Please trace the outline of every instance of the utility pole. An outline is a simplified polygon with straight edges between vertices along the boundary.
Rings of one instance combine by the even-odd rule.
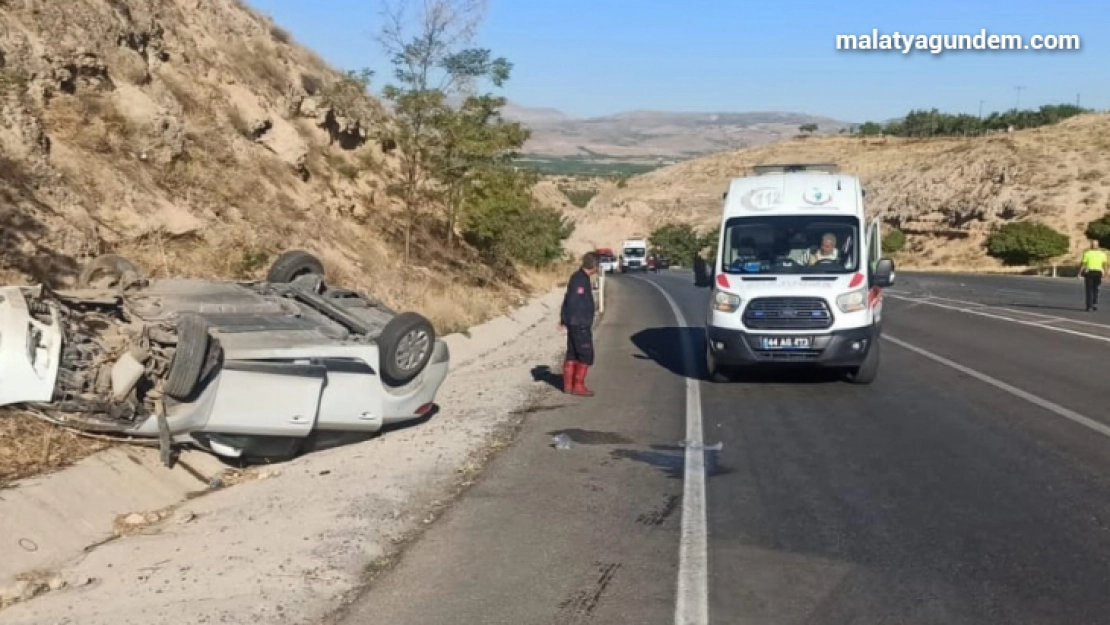
[[[983,108],[984,100],[980,99],[979,102],[979,112],[978,116],[981,121],[983,113]]]
[[[1076,106],[1077,108],[1081,108],[1080,105],[1080,94],[1077,93],[1076,100]]]
[[[1023,86],[1016,86],[1015,89],[1017,93],[1015,109],[1020,111],[1020,107],[1021,95],[1022,91],[1027,88]]]

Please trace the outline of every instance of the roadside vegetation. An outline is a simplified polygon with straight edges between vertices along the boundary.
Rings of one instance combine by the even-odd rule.
[[[1043,105],[1039,109],[1012,110],[1001,112],[993,112],[982,118],[976,115],[943,113],[934,108],[929,110],[919,109],[911,110],[903,119],[883,124],[872,121],[860,125],[855,133],[864,136],[887,135],[891,136],[924,138],[931,137],[975,136],[995,132],[1001,132],[1009,129],[1020,130],[1041,127],[1057,123],[1078,115],[1094,111],[1070,104]]]
[[[696,255],[705,256],[707,249],[713,250],[710,254],[710,261],[715,254],[715,247],[719,238],[719,228],[700,233],[691,225],[684,223],[672,222],[661,226],[652,231],[648,238],[648,242],[652,252],[663,255],[670,259],[672,264],[684,266],[691,263]]]
[[[1101,217],[1090,222],[1085,230],[1085,236],[1089,239],[1097,240],[1102,248],[1110,248],[1110,211]]]
[[[881,246],[883,254],[895,254],[903,250],[907,242],[905,234],[899,229],[893,228],[887,230],[882,237]]]
[[[987,254],[999,259],[1008,265],[1036,265],[1069,252],[1069,237],[1044,224],[1033,222],[1013,222],[1004,225],[988,237],[986,241]]]

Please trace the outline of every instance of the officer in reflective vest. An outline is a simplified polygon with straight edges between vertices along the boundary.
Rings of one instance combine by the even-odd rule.
[[[1090,248],[1085,250],[1082,257],[1080,275],[1085,280],[1086,311],[1098,310],[1098,298],[1100,285],[1108,262],[1108,255],[1106,251],[1100,248],[1098,240],[1089,240]]]

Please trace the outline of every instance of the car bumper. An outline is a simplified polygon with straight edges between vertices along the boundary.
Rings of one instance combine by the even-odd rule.
[[[450,353],[447,344],[441,340],[436,340],[434,353],[423,372],[411,383],[395,391],[388,391],[383,395],[381,412],[383,424],[399,423],[422,418],[432,409],[436,395],[443,384],[449,371],[450,361]]]
[[[879,337],[880,331],[874,326],[869,326],[814,335],[812,349],[764,350],[761,345],[761,338],[770,334],[715,327],[710,326],[705,330],[711,356],[719,365],[736,366],[774,364],[805,364],[826,367],[855,367],[862,363],[871,347]]]

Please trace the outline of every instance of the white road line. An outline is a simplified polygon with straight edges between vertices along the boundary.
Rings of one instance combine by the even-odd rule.
[[[1084,426],[1105,436],[1110,437],[1110,427],[1041,397],[1024,391],[981,372],[970,368],[894,337],[884,332],[883,338],[906,349],[963,373],[1029,402],[1057,415]]]
[[[708,599],[707,514],[703,441],[702,408],[699,380],[691,376],[699,369],[694,348],[684,333],[681,346],[686,366],[686,441],[679,563],[675,617],[675,625],[708,625]],[[641,280],[657,289],[670,305],[679,327],[688,328],[686,320],[678,305],[667,291],[651,280]]]
[[[1016,309],[1003,306],[994,306],[980,302],[974,302],[938,296],[917,296],[911,292],[886,290],[894,296],[905,296],[905,298],[912,298],[916,301],[923,300],[934,300],[952,302],[977,308],[990,309],[1043,318],[1057,322],[1064,322],[1101,328],[1110,330],[1110,324],[1101,323],[1064,317]]]
[[[954,306],[917,298],[904,297],[897,295],[893,295],[888,292],[884,295],[892,298],[940,308],[966,313],[1043,329],[1049,331],[1064,333],[1110,343],[1110,337],[1064,328],[1048,326],[1042,321],[1037,322],[1013,318],[998,314],[985,312],[973,308]]]

